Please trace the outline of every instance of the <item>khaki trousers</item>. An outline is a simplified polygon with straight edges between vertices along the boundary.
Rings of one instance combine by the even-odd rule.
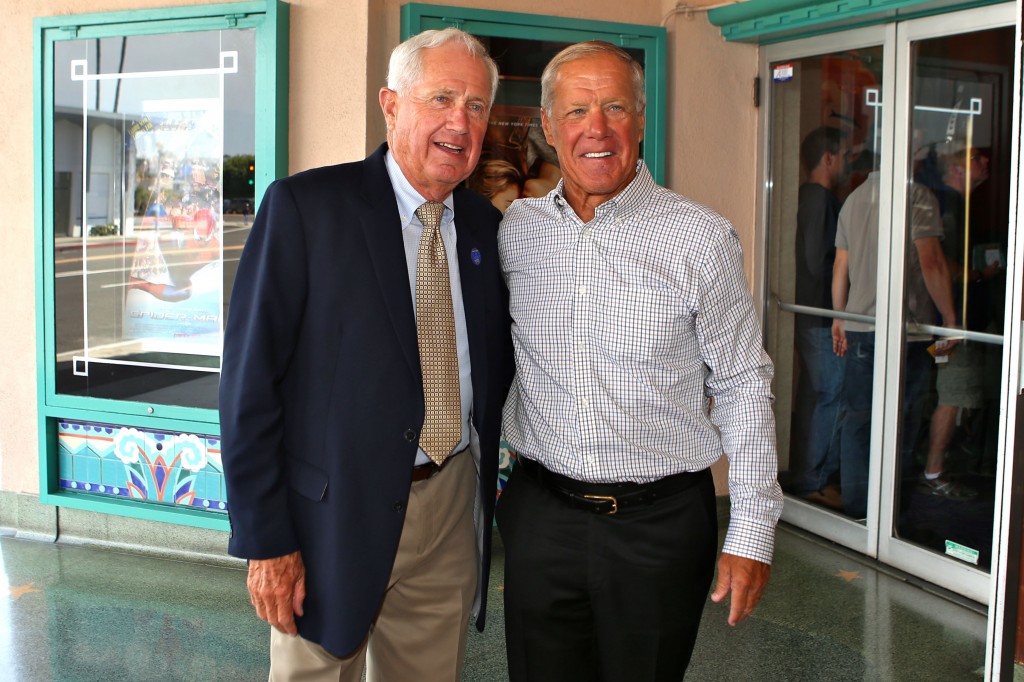
[[[271,682],[360,682],[365,665],[368,682],[402,682],[407,680],[456,681],[460,678],[477,579],[477,560],[473,514],[477,473],[472,454],[466,449],[430,479],[413,483],[395,563],[379,614],[362,646],[347,658],[335,657],[313,642],[271,629]]]

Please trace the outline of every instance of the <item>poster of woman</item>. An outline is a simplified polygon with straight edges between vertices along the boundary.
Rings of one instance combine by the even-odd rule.
[[[522,197],[541,197],[554,189],[561,177],[555,151],[547,142],[543,132],[539,107],[495,105],[492,110],[480,161],[475,172],[467,181],[467,187],[489,198],[494,205],[504,213],[511,202]]]

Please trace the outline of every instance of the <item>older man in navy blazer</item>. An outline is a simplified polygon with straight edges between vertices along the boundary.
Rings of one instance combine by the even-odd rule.
[[[220,395],[223,454],[232,525],[229,552],[249,560],[249,594],[259,616],[271,624],[271,679],[359,680],[365,663],[369,680],[457,680],[461,671],[468,624],[473,614],[483,628],[501,410],[512,370],[506,291],[500,273],[495,237],[500,215],[487,200],[458,187],[476,166],[497,84],[497,69],[480,42],[459,30],[423,32],[395,48],[380,101],[388,127],[388,142],[363,161],[307,171],[273,183],[266,192],[238,268],[226,329]],[[433,229],[416,209],[426,201],[444,204],[439,230],[445,247],[458,368],[461,437],[439,465],[420,446],[425,417],[424,375],[434,350],[417,339],[417,253],[421,232]]]

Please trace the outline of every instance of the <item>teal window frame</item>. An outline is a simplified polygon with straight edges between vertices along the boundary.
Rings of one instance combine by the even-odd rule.
[[[230,526],[225,514],[180,506],[93,495],[64,490],[59,487],[58,422],[68,420],[220,437],[218,410],[147,404],[140,401],[106,399],[60,394],[56,392],[55,343],[53,172],[54,145],[53,130],[54,44],[60,41],[232,29],[254,29],[255,69],[255,153],[259,161],[255,174],[255,198],[257,206],[269,182],[287,174],[289,14],[287,4],[276,0],[257,1],[35,18],[33,26],[34,73],[34,169],[37,366],[37,396],[40,456],[40,501],[47,504],[225,531]]]
[[[402,41],[424,30],[454,26],[476,36],[551,41],[572,43],[600,39],[627,48],[643,50],[645,54],[646,106],[646,125],[644,139],[644,160],[657,183],[665,184],[666,149],[667,33],[664,27],[476,9],[418,3],[410,3],[401,7],[401,35]]]

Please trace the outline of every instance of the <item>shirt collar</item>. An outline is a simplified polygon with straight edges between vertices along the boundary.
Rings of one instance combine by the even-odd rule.
[[[595,217],[610,213],[615,218],[625,218],[640,209],[643,205],[647,204],[656,184],[643,159],[638,159],[637,164],[637,172],[633,180],[617,195],[598,206],[595,212]],[[548,195],[558,208],[571,210],[564,194],[564,177]]]
[[[396,198],[401,221],[401,226],[403,230],[415,219],[415,210],[427,201],[409,182],[389,149],[385,154],[386,166]],[[442,226],[445,226],[454,219],[454,208],[453,195],[449,194],[443,202],[445,209],[442,219]]]

